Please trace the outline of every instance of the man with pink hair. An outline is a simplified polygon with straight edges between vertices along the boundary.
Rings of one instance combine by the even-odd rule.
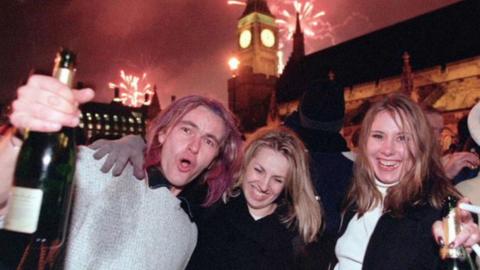
[[[219,199],[232,180],[232,174],[237,170],[241,139],[233,115],[217,101],[199,96],[189,96],[177,100],[152,121],[147,134],[144,168],[147,178],[143,181],[133,181],[134,170],[129,164],[122,175],[117,177],[101,173],[102,162],[93,159],[93,150],[81,146],[77,157],[76,188],[72,218],[67,245],[64,269],[184,269],[196,244],[197,233],[188,201],[181,197],[187,187],[198,185],[207,187],[203,203],[209,206]],[[79,123],[78,104],[93,99],[92,90],[73,91],[52,77],[33,75],[25,86],[21,87],[10,118],[13,126],[44,132],[55,131],[64,126],[75,126]],[[15,264],[15,254],[0,254],[4,264]],[[13,159],[15,151],[3,151],[0,158],[8,154]],[[0,253],[7,252],[8,248],[1,247]],[[14,148],[14,144],[6,143],[7,147]]]

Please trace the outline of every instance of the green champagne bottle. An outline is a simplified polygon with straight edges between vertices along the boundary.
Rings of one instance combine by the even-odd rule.
[[[64,127],[58,132],[43,133],[39,132],[25,132],[25,139],[20,151],[14,174],[14,186],[7,216],[5,220],[4,229],[14,232],[12,238],[26,238],[28,243],[18,264],[17,269],[52,269],[57,255],[65,240],[73,187],[73,180],[76,158],[75,132],[73,128]],[[53,72],[53,76],[71,88],[75,70],[76,55],[68,49],[60,49],[56,57]]]
[[[443,207],[443,224],[445,235],[444,241],[445,245],[440,248],[440,256],[442,260],[440,270],[477,270],[470,256],[464,247],[450,248],[448,245],[455,239],[461,228],[457,214],[457,199],[449,195],[446,200]]]

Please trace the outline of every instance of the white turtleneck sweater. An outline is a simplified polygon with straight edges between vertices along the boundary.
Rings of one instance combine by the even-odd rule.
[[[361,217],[359,218],[357,214],[352,218],[348,225],[344,234],[338,239],[335,250],[336,255],[338,262],[334,269],[335,270],[361,270],[362,268],[364,256],[371,236],[379,219],[382,216],[383,208],[382,204],[367,212]],[[388,185],[376,180],[376,186],[384,198],[389,187],[396,185],[396,183]]]

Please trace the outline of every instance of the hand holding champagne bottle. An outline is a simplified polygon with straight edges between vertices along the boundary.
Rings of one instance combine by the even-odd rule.
[[[436,238],[440,245],[440,257],[442,260],[441,270],[475,270],[476,268],[466,248],[469,248],[476,244],[479,240],[479,229],[473,221],[471,214],[457,206],[457,199],[452,197],[448,197],[445,202],[443,209],[443,221],[437,221],[433,226],[433,231]],[[460,201],[464,203],[464,199]]]
[[[20,262],[12,262],[17,265],[17,269],[50,269],[53,265],[57,252],[64,241],[67,226],[72,190],[76,148],[74,131],[72,127],[78,125],[80,113],[78,105],[93,99],[93,90],[87,89],[72,92],[71,88],[75,71],[75,56],[71,51],[63,49],[57,55],[53,72],[53,77],[34,75],[29,79],[26,85],[19,88],[17,98],[13,104],[13,112],[10,117],[12,124],[17,127],[25,129],[25,141],[20,150],[14,173],[14,185],[4,226],[5,230],[0,232],[0,241],[28,242],[28,246],[20,251],[23,255]]]

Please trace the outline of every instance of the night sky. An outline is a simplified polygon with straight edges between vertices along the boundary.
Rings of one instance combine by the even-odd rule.
[[[227,97],[227,80],[230,74],[227,62],[236,48],[236,23],[243,10],[243,6],[227,5],[227,0],[9,0],[0,0],[0,101],[4,102],[14,97],[16,87],[26,79],[30,71],[49,73],[54,55],[59,46],[67,46],[78,53],[77,79],[94,88],[97,92],[96,101],[109,102],[113,96],[113,91],[108,88],[108,82],[120,82],[120,70],[124,69],[127,73],[139,75],[147,73],[147,81],[158,86],[161,106],[169,104],[171,94],[179,97],[192,93],[212,96],[226,103]],[[326,15],[320,18],[323,23],[330,26],[330,31],[317,34],[316,38],[307,41],[307,53],[319,50],[457,1],[451,0],[311,0],[314,4],[314,11],[325,11]],[[292,0],[269,0],[271,9],[292,9]]]

